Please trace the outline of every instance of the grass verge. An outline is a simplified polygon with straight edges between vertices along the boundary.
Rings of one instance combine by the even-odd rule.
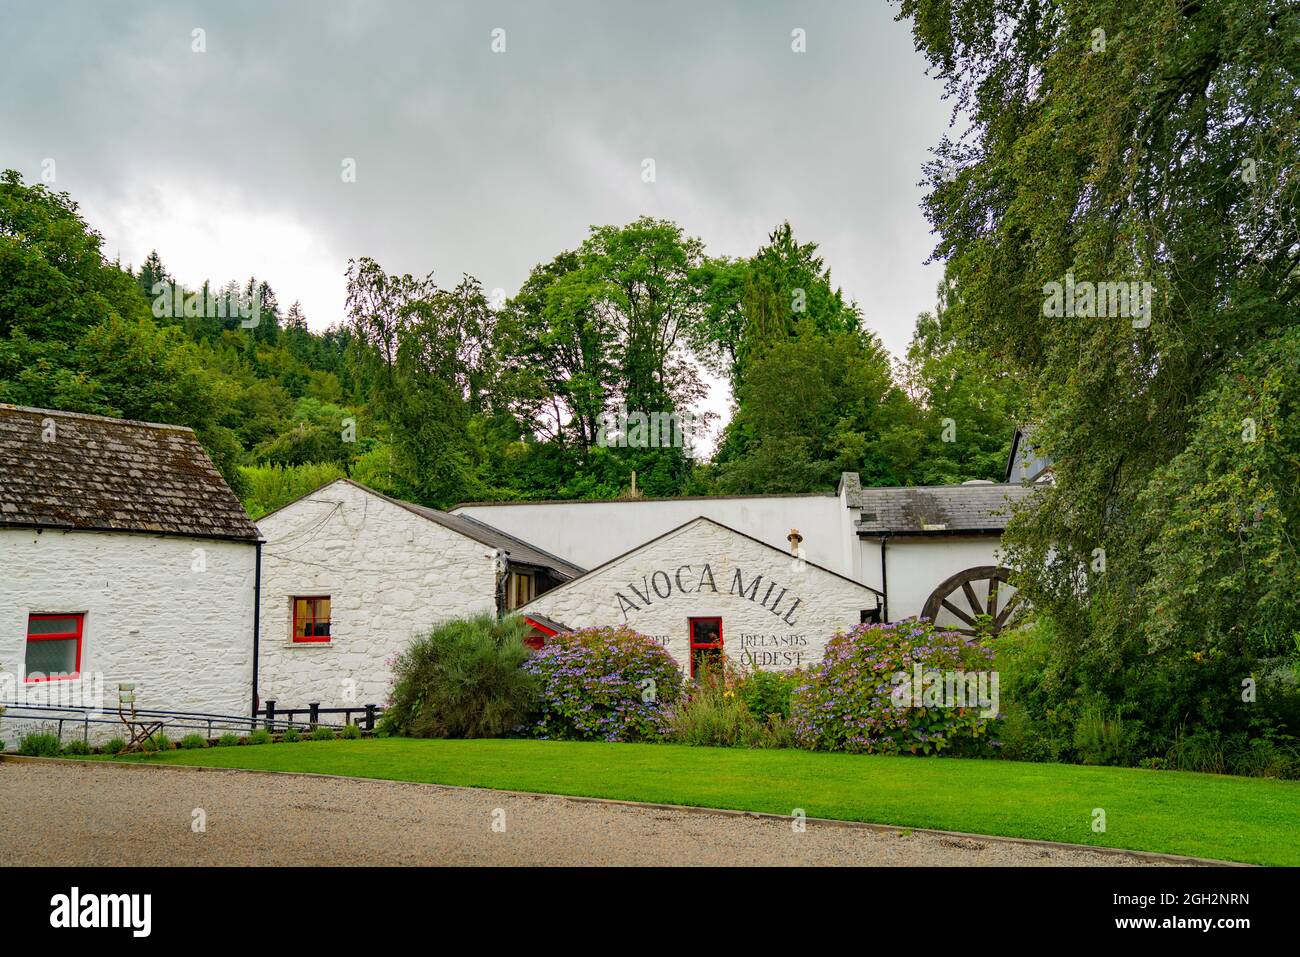
[[[516,740],[439,740],[387,738],[202,749],[114,759],[238,769],[291,771],[770,812],[787,816],[800,807],[808,816],[1078,843],[1273,865],[1300,865],[1300,782],[1175,772],[986,760],[865,756],[782,750],[713,749],[660,744],[618,744]],[[1093,831],[1094,809],[1105,811],[1106,831]]]

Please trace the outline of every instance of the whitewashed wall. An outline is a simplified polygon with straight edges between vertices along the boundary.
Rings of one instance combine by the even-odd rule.
[[[255,544],[136,534],[7,529],[0,531],[0,673],[5,673],[0,698],[12,700],[15,693],[28,695],[28,701],[47,700],[50,694],[67,696],[56,700],[91,698],[97,675],[108,716],[116,720],[117,684],[135,682],[139,708],[245,715],[251,706]],[[23,682],[27,626],[29,613],[84,612],[81,679],[27,684]],[[0,719],[0,740],[10,747],[35,724],[19,720],[14,709]],[[90,725],[92,743],[116,736],[124,729],[119,725]],[[82,729],[67,725],[63,740],[81,736]]]
[[[889,619],[894,620],[919,615],[932,591],[947,578],[959,571],[975,566],[1000,564],[999,552],[1000,536],[986,534],[966,536],[899,536],[888,539],[886,554]],[[860,542],[863,577],[866,583],[877,589],[881,589],[881,564],[879,538],[866,538]]]
[[[689,617],[721,617],[725,654],[769,670],[788,670],[820,661],[826,642],[836,631],[858,625],[861,610],[876,607],[875,593],[856,583],[786,555],[702,518],[588,575],[546,593],[520,610],[533,611],[571,627],[624,624],[661,642],[685,670],[689,667]],[[761,581],[751,600],[733,589],[737,569],[745,592],[760,575]],[[707,564],[717,591],[710,588],[703,570]],[[647,603],[633,591],[633,586],[650,599]]]
[[[493,550],[352,484],[340,480],[257,522],[264,538],[260,688],[261,702],[274,698],[278,708],[301,707],[316,701],[327,707],[385,703],[390,679],[389,661],[419,633],[447,618],[495,611],[496,572]],[[292,643],[292,596],[328,595],[331,599],[331,641],[327,643]]]
[[[801,532],[805,559],[854,578],[855,548],[849,513],[838,495],[688,498],[672,500],[634,500],[618,502],[520,503],[462,506],[452,512],[468,515],[535,545],[589,570],[701,515],[757,538],[783,551],[789,550],[787,536],[793,527]]]

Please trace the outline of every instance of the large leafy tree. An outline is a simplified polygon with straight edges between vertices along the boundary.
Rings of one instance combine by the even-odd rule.
[[[1083,687],[1118,700],[1156,736],[1170,736],[1181,721],[1244,722],[1238,683],[1259,657],[1294,648],[1300,604],[1258,600],[1293,584],[1295,504],[1283,487],[1297,478],[1288,410],[1297,379],[1267,379],[1267,368],[1291,369],[1300,277],[1300,113],[1300,7],[1274,0],[1007,0],[903,0],[900,15],[911,18],[916,42],[970,123],[968,135],[938,147],[926,207],[962,297],[952,323],[961,342],[990,356],[1027,385],[1036,441],[1055,460],[1057,481],[1010,533],[1026,590],[1056,619],[1065,653]],[[1138,317],[1044,307],[1050,283],[1143,281],[1155,287],[1149,315]],[[1238,416],[1258,420],[1258,446],[1247,447]],[[1233,517],[1253,497],[1264,516],[1258,523]]]
[[[907,399],[892,383],[889,356],[877,339],[862,331],[819,332],[807,320],[750,360],[736,395],[737,406],[718,457],[717,480],[720,491],[731,493],[773,493],[817,491],[835,487],[842,470],[859,471],[870,484],[898,484],[898,479],[872,442]]]
[[[134,277],[103,258],[102,239],[81,217],[76,202],[39,184],[25,184],[14,170],[0,176],[0,401],[191,426],[225,477],[237,490],[243,485],[237,466],[241,450],[231,425],[235,389],[227,378],[204,368],[199,351],[177,329],[157,327]]]
[[[953,484],[970,479],[1002,481],[1023,398],[1021,384],[1002,367],[979,353],[963,347],[953,331],[952,311],[960,307],[955,288],[946,282],[940,284],[937,308],[918,317],[912,341],[899,373],[903,384],[914,404],[910,415],[899,415],[890,432],[881,436],[889,461],[913,483],[927,485]]]
[[[389,275],[373,260],[365,258],[349,263],[347,305],[358,373],[369,382],[376,413],[386,423],[392,448],[393,483],[400,492],[426,504],[443,507],[475,497],[479,489],[479,452],[471,432],[472,403],[481,402],[486,372],[485,357],[490,355],[485,304],[477,284],[468,280],[452,291],[439,290],[431,276]]]

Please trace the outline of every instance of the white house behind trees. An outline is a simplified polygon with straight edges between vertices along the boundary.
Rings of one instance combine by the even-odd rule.
[[[12,704],[0,721],[0,739],[12,747],[27,730],[53,730],[50,722],[25,721],[14,703],[103,705],[108,723],[70,726],[95,741],[122,733],[116,721],[117,685],[133,682],[141,709],[249,714],[253,679],[258,532],[189,428],[0,404],[0,701]]]

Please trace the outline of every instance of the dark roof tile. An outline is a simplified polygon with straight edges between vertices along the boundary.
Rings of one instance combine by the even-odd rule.
[[[26,408],[0,403],[0,526],[100,529],[256,541],[260,535],[190,428],[50,410]],[[46,419],[54,424],[53,440],[45,442]]]

